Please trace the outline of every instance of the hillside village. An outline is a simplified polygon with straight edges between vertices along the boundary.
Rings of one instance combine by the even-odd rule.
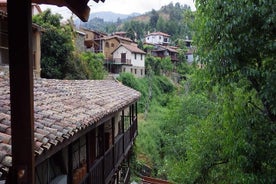
[[[170,45],[170,35],[162,32],[153,32],[146,35],[143,41],[143,45],[153,47],[150,49],[145,51],[139,48],[137,43],[126,36],[126,32],[116,32],[110,35],[101,32],[90,30],[83,28],[75,32],[78,34],[77,48],[83,48],[79,51],[90,51],[96,53],[103,53],[105,57],[104,65],[109,74],[116,76],[122,72],[128,72],[132,74],[137,77],[144,77],[146,73],[145,66],[145,58],[147,54],[155,57],[162,58],[168,57],[171,61],[174,66],[177,66],[177,62],[183,62],[178,60],[178,47]],[[186,57],[188,63],[193,63],[193,55],[194,49],[192,45],[192,40],[184,40],[187,48]]]
[[[40,59],[44,57],[42,46],[43,42],[42,37],[47,31],[44,27],[32,22],[32,36],[33,49],[31,53],[33,57],[34,97],[34,145],[33,149],[35,160],[36,173],[35,177],[36,183],[71,183],[75,184],[89,181],[93,183],[130,183],[130,163],[131,155],[138,128],[137,124],[138,108],[137,101],[141,97],[141,93],[125,86],[119,84],[115,80],[89,81],[79,81],[46,79],[40,74],[44,69]],[[168,58],[175,67],[179,61],[178,56],[178,48],[170,44],[170,35],[162,32],[152,32],[144,36],[143,45],[150,49],[139,48],[137,42],[127,37],[126,32],[122,31],[109,34],[84,28],[74,28],[74,42],[77,53],[86,52],[103,55],[103,66],[112,79],[116,78],[122,73],[128,73],[137,78],[144,78],[147,73],[145,62],[146,57],[150,55],[159,59]],[[0,1],[0,22],[1,28],[0,57],[1,101],[0,126],[5,128],[0,131],[0,151],[1,155],[0,182],[5,182],[10,171],[12,155],[11,146],[21,147],[17,144],[11,145],[11,105],[9,101],[9,93],[10,54],[8,42],[8,18],[6,1]],[[37,4],[32,4],[32,16],[43,13]],[[187,48],[191,49],[191,40],[185,40]],[[151,180],[162,181],[156,179],[144,176],[144,180]],[[186,57],[192,61],[188,51]],[[83,92],[78,92],[78,88],[84,88]],[[69,168],[68,172],[63,171],[65,167]]]
[[[275,17],[275,3],[268,1],[241,0],[237,1],[196,1],[196,14],[185,5],[171,3],[161,8],[133,18],[105,24],[102,19],[98,19],[101,29],[90,26],[94,23],[89,18],[89,6],[87,0],[38,0],[24,1],[0,0],[0,183],[57,184],[169,184],[259,183],[272,184],[276,183],[275,149],[276,112]],[[60,14],[52,14],[50,10],[41,11],[39,3],[68,7],[79,19],[89,24],[77,27],[72,19],[62,22]],[[104,3],[106,0],[92,0],[96,3]]]

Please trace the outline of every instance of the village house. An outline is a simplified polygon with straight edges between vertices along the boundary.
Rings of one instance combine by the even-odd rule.
[[[85,43],[86,33],[76,29],[74,32],[75,34],[75,44],[74,42],[77,51],[80,52],[84,52],[86,51],[86,47],[84,43]]]
[[[9,1],[8,14],[1,14],[1,39],[6,39],[7,44],[0,47],[7,47],[8,54],[5,66],[0,66],[0,177],[0,183],[56,184],[103,183],[129,183],[130,174],[129,161],[137,131],[137,103],[140,93],[113,80],[62,80],[34,78],[33,69],[33,53],[32,46],[35,46],[32,35],[31,2],[27,1]],[[66,6],[82,20],[87,21],[89,14],[89,8],[85,0],[76,1],[32,0],[37,3],[47,3],[62,6]]]
[[[112,54],[114,59],[110,62],[106,64],[106,67],[110,73],[117,74],[121,73],[122,72],[128,72],[133,74],[134,76],[139,77],[144,77],[145,75],[145,59],[146,53],[142,50],[138,48],[136,44],[125,44],[121,43],[113,52]]]
[[[145,36],[145,38],[144,43],[148,44],[159,45],[163,45],[165,46],[170,44],[170,35],[162,32],[152,32]]]
[[[171,46],[167,46],[155,45],[153,49],[152,51],[151,49],[151,55],[157,57],[162,58],[160,59],[167,57],[169,57],[174,65],[175,64],[178,62],[178,54],[177,47]]]
[[[184,41],[187,48],[186,57],[186,59],[188,63],[192,63],[194,60],[194,54],[195,48],[192,44],[192,40],[188,39],[184,40]]]
[[[106,59],[106,62],[112,61],[113,59],[112,53],[113,53],[115,49],[117,49],[120,44],[130,44],[134,42],[129,38],[123,37],[116,35],[112,35],[110,36],[106,36],[102,38],[96,39],[94,40],[100,42],[101,42],[101,48],[100,46],[101,51],[104,55]]]
[[[8,65],[9,61],[8,40],[8,28],[7,21],[8,23],[7,10],[7,4],[6,0],[2,1],[0,1],[0,28],[0,65]],[[40,62],[41,56],[41,45],[40,43],[41,39],[41,35],[43,31],[43,29],[39,26],[33,23],[32,25],[33,45],[33,52],[32,50],[33,58],[33,62],[34,60],[33,67],[34,77],[37,78],[41,77],[40,76],[41,70]],[[39,6],[36,4],[32,4],[32,8],[33,12],[36,12],[40,10]]]
[[[122,72],[128,72],[133,73],[137,77],[143,77],[145,74],[145,52],[138,48],[136,43],[131,40],[131,39],[126,37],[126,32],[116,32],[108,36],[98,32],[85,29],[82,28],[86,34],[85,44],[87,48],[92,52],[99,53],[103,53],[105,58],[104,66],[109,73],[115,77]]]
[[[85,37],[84,45],[86,46],[86,50],[89,51],[96,53],[98,53],[102,52],[102,45],[101,38],[108,36],[106,33],[101,32],[93,30],[91,30],[84,28],[80,28],[80,31],[84,32],[86,34]]]

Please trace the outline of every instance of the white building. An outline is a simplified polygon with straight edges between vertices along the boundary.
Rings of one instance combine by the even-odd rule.
[[[148,34],[145,38],[145,43],[157,45],[168,45],[170,42],[170,35],[162,32],[155,32]]]
[[[145,73],[145,57],[146,53],[142,50],[137,47],[137,45],[133,45],[133,44],[130,45],[121,43],[114,51],[112,54],[113,54],[113,64],[118,65],[120,65],[121,66],[116,68],[118,68],[120,72],[129,72],[133,74],[137,77],[144,77]]]

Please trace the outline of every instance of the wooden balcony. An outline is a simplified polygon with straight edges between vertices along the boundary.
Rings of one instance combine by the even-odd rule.
[[[123,161],[127,156],[130,149],[133,145],[134,140],[137,135],[137,121],[136,117],[132,119],[132,123],[124,132],[119,135],[114,139],[114,143],[109,149],[105,151],[104,155],[94,161],[92,166],[88,171],[88,172],[81,182],[81,184],[93,183],[98,184],[109,183],[112,179],[115,173],[118,171],[119,167]],[[128,183],[130,175],[128,171],[122,181],[126,181],[126,183]]]
[[[116,58],[112,58],[114,59],[107,59],[105,62],[105,63],[110,64],[125,65],[131,65],[131,59]]]

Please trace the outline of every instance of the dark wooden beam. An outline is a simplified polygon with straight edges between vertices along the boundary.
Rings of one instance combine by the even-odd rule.
[[[87,4],[89,0],[75,1],[77,0],[66,0],[64,1],[68,4],[66,6],[75,14],[79,17],[82,21],[87,22],[89,18],[90,13],[90,9],[87,5]]]
[[[34,184],[34,119],[33,94],[33,68],[32,45],[32,25],[31,4],[31,0],[17,1],[19,0],[7,0],[8,16],[9,59],[10,79],[11,121],[12,139],[12,167],[10,171],[10,179],[11,183],[23,183]]]

